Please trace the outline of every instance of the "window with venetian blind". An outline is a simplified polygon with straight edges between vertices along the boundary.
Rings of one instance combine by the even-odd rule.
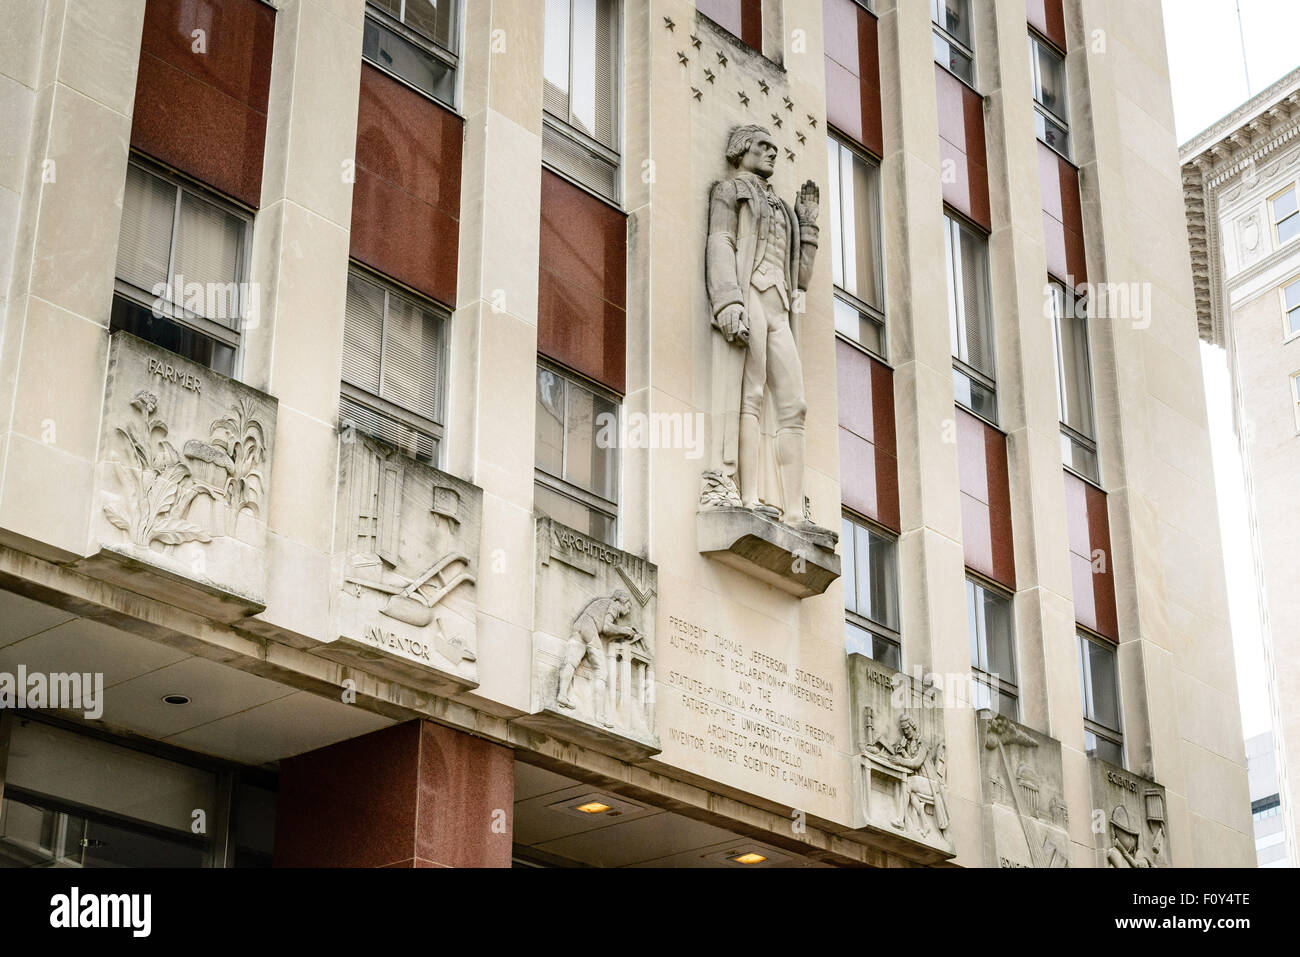
[[[461,0],[367,0],[363,32],[363,58],[379,68],[454,109],[458,63],[458,7]]]
[[[553,170],[614,202],[619,199],[620,142],[618,98],[619,45],[619,0],[545,0],[543,119],[543,162]]]
[[[886,358],[880,179],[878,164],[831,135],[828,139],[828,178],[827,199],[829,206],[832,272],[835,289],[834,317],[836,331],[881,358]]]
[[[345,316],[340,418],[345,429],[349,427],[393,445],[415,459],[437,465],[443,432],[446,316],[442,309],[389,283],[374,274],[355,267],[349,272]]]
[[[133,158],[127,169],[110,329],[126,331],[226,375],[234,376],[242,324],[249,308],[247,278],[251,215],[216,195]]]
[[[945,213],[945,245],[949,299],[949,322],[954,364],[954,387],[956,400],[971,411],[991,422],[997,419],[994,353],[989,286],[989,268],[987,238],[956,217]]]

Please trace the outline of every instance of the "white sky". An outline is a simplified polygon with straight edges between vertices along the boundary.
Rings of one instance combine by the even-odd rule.
[[[1177,133],[1180,143],[1189,139],[1300,64],[1295,38],[1300,35],[1300,3],[1295,0],[1162,0]],[[1238,449],[1231,422],[1231,396],[1224,351],[1203,345],[1202,353],[1229,598],[1244,733],[1247,738],[1270,730],[1269,693],[1264,670],[1256,587],[1247,528],[1246,498]]]

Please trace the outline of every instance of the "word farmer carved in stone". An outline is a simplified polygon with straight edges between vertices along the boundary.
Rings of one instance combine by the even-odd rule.
[[[615,724],[606,716],[607,682],[606,653],[604,641],[625,642],[634,647],[642,641],[643,635],[635,626],[619,625],[618,621],[632,612],[632,601],[627,592],[619,589],[609,596],[594,599],[585,606],[574,621],[559,676],[556,703],[560,708],[575,709],[576,705],[570,695],[574,674],[585,658],[592,666],[595,689],[593,700],[595,720],[604,727],[612,728]]]
[[[891,743],[879,738],[867,745],[866,753],[881,762],[905,773],[904,786],[899,789],[896,816],[891,823],[894,828],[926,837],[930,831],[926,810],[932,806],[934,819],[939,832],[946,832],[950,823],[946,799],[946,756],[944,743],[937,740],[922,740],[916,720],[905,713],[899,720],[900,740]]]
[[[810,180],[803,185],[793,206],[776,195],[770,183],[778,150],[768,129],[748,124],[731,131],[725,152],[732,174],[713,185],[710,193],[706,261],[706,282],[713,330],[713,390],[714,430],[711,468],[704,475],[701,508],[743,508],[790,526],[800,535],[833,550],[838,534],[813,523],[805,514],[804,483],[806,409],[802,365],[794,334],[794,316],[799,312],[811,274],[818,241],[818,187]]]

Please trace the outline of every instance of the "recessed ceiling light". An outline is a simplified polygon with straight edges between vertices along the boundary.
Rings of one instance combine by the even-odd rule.
[[[166,704],[177,706],[188,705],[191,701],[189,696],[182,694],[167,694],[162,699]]]
[[[767,861],[766,857],[756,852],[748,852],[731,858],[734,861],[741,864],[757,864]]]
[[[591,814],[598,814],[607,812],[611,810],[611,806],[599,801],[591,801],[577,806],[575,809],[581,812]]]
[[[593,823],[597,818],[610,819],[622,816],[633,816],[653,813],[650,809],[626,800],[602,792],[590,792],[583,794],[578,794],[564,800],[547,805],[553,810],[575,817],[581,817]]]

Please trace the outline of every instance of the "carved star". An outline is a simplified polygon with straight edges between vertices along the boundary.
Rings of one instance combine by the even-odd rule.
[[[691,40],[692,46],[698,49],[701,48],[701,44],[702,42],[698,35],[692,34],[690,38]]]
[[[714,73],[710,70],[706,68],[704,71],[704,74],[707,82],[713,83],[715,79]]]
[[[766,96],[769,92],[770,88],[766,81],[760,79],[759,82],[760,91]]]
[[[691,87],[692,94],[694,99],[700,100],[702,96],[702,91],[695,87]]]
[[[719,50],[716,54],[719,64],[724,68],[726,67],[728,61],[726,56]]]
[[[689,57],[682,51],[678,51],[677,56],[680,64],[685,66],[689,64]]]
[[[786,148],[785,151],[787,158],[792,161],[796,159],[796,154],[788,148]]]
[[[811,127],[816,128],[817,124],[817,118],[811,114],[808,114],[807,116],[809,123]]]
[[[782,120],[778,113],[772,113],[771,116],[773,121],[777,128],[780,128],[782,125]]]
[[[793,110],[794,104],[792,100],[787,96],[783,96],[783,100],[787,110]]]
[[[802,132],[796,132],[796,136],[800,144],[802,145],[806,143],[806,135]]]
[[[675,27],[675,22],[669,17],[665,16],[663,19],[667,30],[673,31]]]
[[[748,106],[750,99],[746,93],[743,90],[738,92],[738,95],[741,101],[742,105]]]

